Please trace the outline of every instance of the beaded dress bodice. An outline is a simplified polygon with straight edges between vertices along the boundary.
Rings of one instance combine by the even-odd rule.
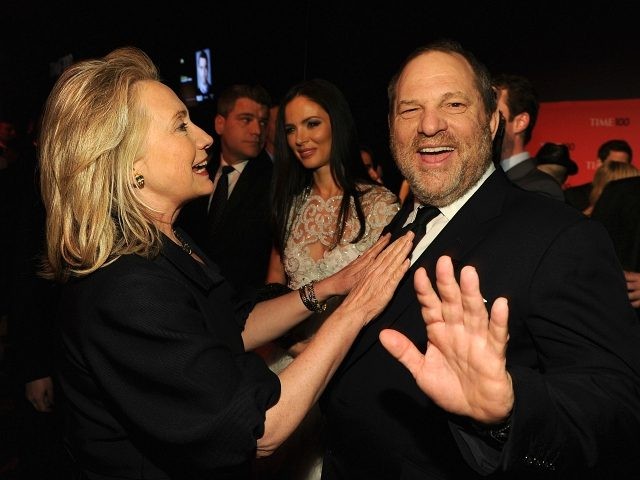
[[[296,289],[311,281],[322,279],[338,271],[370,247],[379,237],[382,230],[399,210],[399,204],[396,195],[383,186],[361,186],[363,190],[368,189],[361,198],[366,227],[364,236],[355,244],[349,242],[357,236],[360,226],[356,215],[355,204],[352,199],[348,218],[342,238],[335,247],[331,248],[335,242],[337,223],[342,195],[335,196],[325,200],[317,194],[311,194],[308,189],[294,205],[299,205],[297,213],[292,211],[292,224],[284,251],[283,260],[289,288]],[[312,258],[308,247],[319,242],[327,248],[322,258],[316,259]]]

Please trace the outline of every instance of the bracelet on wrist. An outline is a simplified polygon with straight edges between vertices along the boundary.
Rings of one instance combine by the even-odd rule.
[[[299,290],[300,297],[305,307],[309,310],[315,312],[322,312],[326,310],[327,306],[326,302],[319,302],[315,294],[314,286],[315,280],[309,283],[302,286]]]

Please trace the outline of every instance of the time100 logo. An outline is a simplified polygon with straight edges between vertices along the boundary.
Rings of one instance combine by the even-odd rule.
[[[616,127],[621,126],[625,127],[631,125],[631,119],[628,117],[610,117],[606,118],[590,118],[590,126],[595,127]]]

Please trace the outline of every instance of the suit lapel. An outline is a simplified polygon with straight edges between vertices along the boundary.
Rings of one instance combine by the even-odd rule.
[[[225,217],[248,198],[253,198],[253,193],[255,189],[255,185],[261,180],[258,177],[260,173],[260,157],[257,157],[249,160],[239,177],[232,191],[225,209]],[[263,181],[270,181],[266,177]]]
[[[507,178],[512,181],[518,180],[528,175],[532,170],[536,168],[534,160],[532,158],[528,158],[513,167],[506,172]]]

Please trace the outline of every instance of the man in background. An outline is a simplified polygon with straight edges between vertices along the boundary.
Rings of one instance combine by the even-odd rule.
[[[555,179],[562,188],[569,176],[574,175],[578,172],[578,166],[570,157],[569,150],[567,146],[563,144],[558,144],[549,142],[542,145],[535,156],[536,165],[539,170],[549,175]]]
[[[260,85],[237,84],[231,86],[222,92],[218,99],[214,127],[218,138],[207,167],[215,188],[211,196],[197,199],[184,207],[177,221],[196,241],[219,266],[224,277],[241,293],[249,293],[264,284],[272,246],[272,237],[270,225],[270,200],[269,194],[273,165],[268,155],[263,151],[271,101],[269,93]],[[226,196],[218,202],[216,192],[226,180]]]
[[[530,140],[536,123],[539,109],[538,95],[532,83],[526,78],[518,75],[506,74],[500,74],[494,78],[493,83],[498,95],[498,108],[504,119],[504,127],[500,157],[500,165],[511,181],[523,189],[536,192],[564,202],[563,191],[555,180],[549,175],[537,169],[535,160],[525,148]]]

